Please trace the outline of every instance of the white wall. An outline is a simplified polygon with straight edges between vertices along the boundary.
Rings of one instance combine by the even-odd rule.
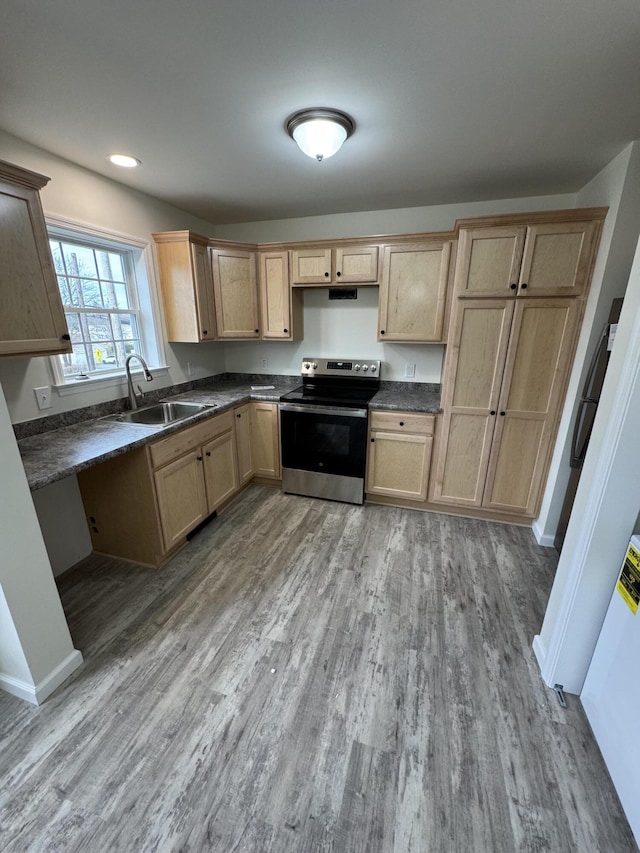
[[[533,526],[539,543],[552,546],[570,473],[569,463],[574,421],[589,362],[601,330],[608,317],[612,299],[624,295],[640,227],[640,141],[630,145],[577,194],[576,207],[609,206],[609,212],[606,219],[572,372],[570,379],[545,493],[539,516]]]
[[[151,235],[154,231],[190,229],[205,235],[213,233],[213,227],[208,223],[158,200],[103,177],[0,131],[0,158],[51,177],[51,181],[40,193],[45,214],[112,231],[152,243]],[[43,412],[38,411],[33,388],[52,384],[48,358],[0,359],[0,382],[14,423],[125,396],[123,385],[61,397],[52,393],[53,407]],[[166,344],[165,353],[169,374],[155,379],[149,389],[187,381],[186,368],[187,361],[192,361],[196,367],[195,378],[222,372],[224,368],[224,352],[222,343],[209,345]],[[155,271],[151,285],[159,291]]]
[[[560,682],[569,693],[580,693],[615,584],[628,541],[637,522],[640,493],[640,246],[639,240],[620,321],[582,474],[542,628],[534,643],[544,680],[549,686]]]
[[[377,319],[378,287],[358,288],[358,299],[351,301],[328,301],[328,289],[304,290],[304,340],[299,342],[245,342],[225,342],[225,364],[228,371],[286,374],[299,374],[303,357],[316,357],[339,356],[379,359],[384,363],[383,379],[404,380],[405,363],[416,364],[415,380],[405,381],[439,382],[444,346],[434,345],[381,344],[377,342]],[[267,368],[260,367],[260,358],[267,358]]]
[[[41,699],[65,677],[82,662],[82,657],[73,646],[50,566],[3,395],[0,389],[0,462],[3,486],[0,490],[0,539],[2,554],[0,561],[0,614],[3,624],[0,634],[0,687],[35,702]]]

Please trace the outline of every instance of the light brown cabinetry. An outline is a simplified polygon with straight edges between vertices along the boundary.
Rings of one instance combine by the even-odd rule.
[[[243,485],[251,479],[253,475],[253,468],[251,444],[251,413],[252,403],[247,403],[234,409],[236,441],[238,468],[239,484]]]
[[[303,337],[303,293],[299,290],[291,290],[289,274],[289,253],[285,251],[271,252],[265,251],[259,253],[259,277],[262,339],[299,340]]]
[[[537,510],[575,344],[577,326],[582,307],[579,299],[514,299],[462,299],[457,303],[443,380],[443,414],[431,498],[432,502],[486,509],[532,517]]]
[[[428,240],[419,242],[383,246],[382,255],[382,269],[380,283],[378,340],[384,342],[443,342],[447,290],[452,246],[451,241]]]
[[[366,493],[405,500],[426,501],[435,417],[430,415],[407,412],[384,412],[372,411],[370,418],[370,427]]]
[[[519,297],[528,296],[581,296],[588,284],[600,225],[599,221],[565,221],[561,222],[543,222],[526,226],[471,227],[460,229],[454,290],[458,297],[503,297],[515,294]]]
[[[243,339],[260,338],[258,306],[258,294],[256,269],[257,255],[255,251],[229,246],[223,248],[219,247],[210,249],[212,267],[218,339]]]
[[[226,412],[80,473],[78,478],[94,550],[153,566],[161,566],[179,545],[184,543],[186,535],[213,512],[223,506],[238,489],[233,412]]]
[[[315,285],[324,286],[339,284],[373,284],[378,282],[378,246],[350,246],[293,249],[291,253],[292,283],[296,285],[311,286]]]
[[[53,266],[39,192],[48,182],[48,178],[0,160],[0,356],[37,355],[71,352],[72,348]]]
[[[279,430],[278,407],[276,403],[262,402],[252,402],[251,407],[251,434],[252,464],[253,472],[256,477],[271,479],[280,479],[281,473]]]
[[[208,252],[208,240],[189,231],[153,233],[157,251],[161,286],[168,340],[172,342],[195,342],[216,340],[216,328],[212,274]]]

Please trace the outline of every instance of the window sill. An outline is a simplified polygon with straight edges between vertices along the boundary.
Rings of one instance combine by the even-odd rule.
[[[117,374],[111,374],[107,376],[93,377],[63,384],[54,384],[53,387],[59,396],[63,397],[80,393],[91,390],[120,386],[126,386],[127,382],[125,373],[119,373]],[[169,370],[168,366],[151,366],[150,371],[155,378],[168,375]],[[145,378],[142,370],[132,371],[132,378],[136,383]]]

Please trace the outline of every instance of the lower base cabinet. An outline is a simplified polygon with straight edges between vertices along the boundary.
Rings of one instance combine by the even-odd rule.
[[[435,418],[431,415],[407,412],[386,412],[372,411],[370,418],[370,437],[366,489],[367,494],[405,500],[426,501]]]
[[[94,551],[157,567],[163,564],[191,530],[228,501],[239,488],[237,469],[233,412],[229,411],[82,472],[78,477]]]

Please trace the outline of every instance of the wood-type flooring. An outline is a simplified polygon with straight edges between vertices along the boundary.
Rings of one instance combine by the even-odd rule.
[[[541,681],[530,646],[539,629],[556,565],[555,552],[538,547],[526,528],[373,505],[359,507],[292,496],[254,485],[160,572],[92,556],[58,581],[75,646],[83,651],[85,664],[38,709],[0,691],[0,849],[6,853],[42,851],[219,851],[225,853],[531,853],[624,853],[637,849],[577,697],[569,697],[566,711]]]

